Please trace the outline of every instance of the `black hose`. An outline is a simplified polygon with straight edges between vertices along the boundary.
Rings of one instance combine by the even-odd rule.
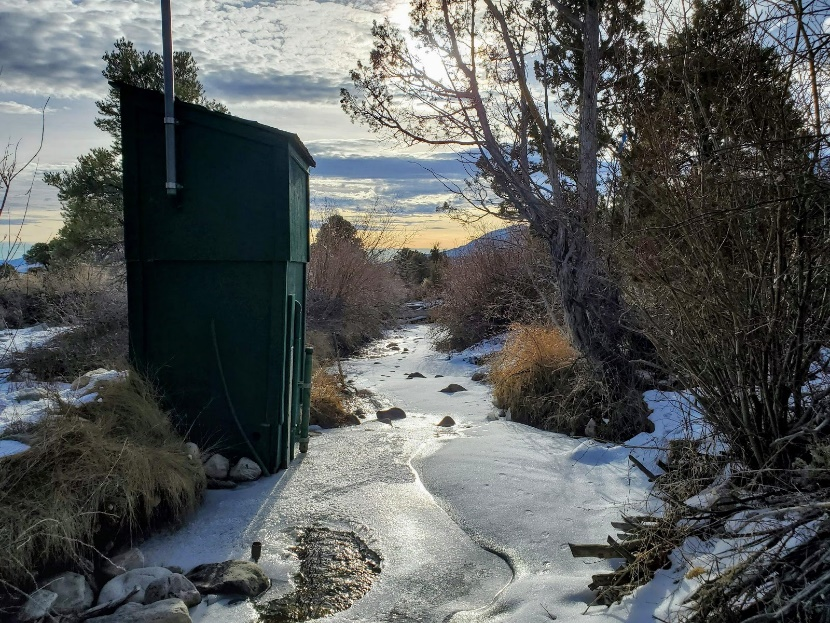
[[[214,350],[219,371],[224,390],[226,401],[233,419],[237,426],[239,431],[257,463],[265,476],[270,476],[270,473],[265,464],[261,459],[258,454],[241,424],[237,416],[231,400],[223,368],[219,351],[215,327],[215,322],[212,318],[211,323],[211,330]]]

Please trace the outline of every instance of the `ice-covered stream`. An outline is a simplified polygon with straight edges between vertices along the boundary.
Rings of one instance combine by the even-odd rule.
[[[274,580],[273,596],[288,591],[298,563],[289,551],[298,529],[313,524],[353,530],[382,557],[382,571],[366,596],[326,621],[429,622],[506,622],[583,621],[591,575],[611,570],[613,562],[571,558],[567,542],[604,542],[620,512],[642,503],[649,485],[642,473],[631,469],[626,457],[632,451],[648,462],[651,456],[647,448],[668,433],[668,419],[660,418],[654,435],[640,435],[629,447],[605,445],[536,430],[516,423],[495,419],[488,386],[469,379],[478,366],[468,361],[475,351],[450,358],[431,349],[425,326],[409,325],[378,341],[363,357],[347,362],[343,368],[355,388],[369,390],[379,405],[401,407],[408,417],[388,423],[376,420],[372,411],[361,426],[326,431],[311,440],[311,450],[278,475],[229,491],[209,491],[203,509],[177,533],[155,537],[142,546],[149,564],[178,565],[187,569],[200,563],[247,557],[253,540],[264,543],[260,563]],[[251,603],[209,600],[192,612],[195,621],[249,622],[257,620]],[[603,620],[628,620],[629,605],[590,609],[588,618]],[[469,390],[448,395],[439,391],[453,382]],[[657,413],[672,411],[655,396],[651,402]],[[457,424],[447,429],[435,425],[448,414]],[[420,372],[425,378],[406,378],[411,372]]]

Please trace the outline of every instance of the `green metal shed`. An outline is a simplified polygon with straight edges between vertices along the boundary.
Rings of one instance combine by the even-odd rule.
[[[164,106],[162,93],[119,84],[122,127],[125,231],[131,359],[136,368],[156,378],[165,397],[198,442],[223,446],[238,454],[256,454],[269,471],[285,467],[292,458],[301,416],[300,389],[305,381],[305,340],[306,267],[309,250],[309,207],[308,170],[316,163],[296,135],[176,100],[175,109],[179,192],[171,198],[165,188]]]

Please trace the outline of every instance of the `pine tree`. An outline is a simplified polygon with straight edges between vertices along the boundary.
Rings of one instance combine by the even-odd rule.
[[[121,134],[118,90],[111,86],[106,98],[96,102],[99,114],[94,125],[114,137],[111,148],[97,148],[80,157],[73,169],[49,173],[44,174],[44,181],[57,189],[62,206],[63,225],[51,244],[54,258],[63,261],[79,259],[102,261],[119,258],[123,248],[123,193],[121,163]],[[163,90],[163,63],[160,55],[150,50],[142,52],[136,50],[133,43],[122,38],[115,43],[113,50],[104,54],[105,67],[101,74],[110,82],[121,82],[148,89]],[[200,104],[212,110],[228,112],[222,104],[205,98],[203,86],[198,78],[198,66],[189,51],[174,52],[174,69],[176,96],[182,101]]]

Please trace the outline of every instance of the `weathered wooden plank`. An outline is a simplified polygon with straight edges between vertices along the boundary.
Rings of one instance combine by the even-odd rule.
[[[622,545],[609,535],[607,539],[608,545],[612,547],[617,553],[629,563],[634,562],[635,557],[627,548]]]
[[[630,569],[626,567],[617,571],[610,573],[592,575],[592,581],[589,585],[589,590],[596,590],[602,587],[609,587],[627,583],[630,579]]]
[[[633,455],[629,455],[628,459],[631,462],[646,475],[650,482],[654,480],[658,477],[647,468],[635,457]]]
[[[637,526],[632,523],[625,521],[619,522],[611,521],[612,528],[613,527],[624,532],[630,532],[637,529]]]
[[[608,545],[600,544],[576,544],[568,543],[573,557],[606,558],[622,558],[615,549]]]

